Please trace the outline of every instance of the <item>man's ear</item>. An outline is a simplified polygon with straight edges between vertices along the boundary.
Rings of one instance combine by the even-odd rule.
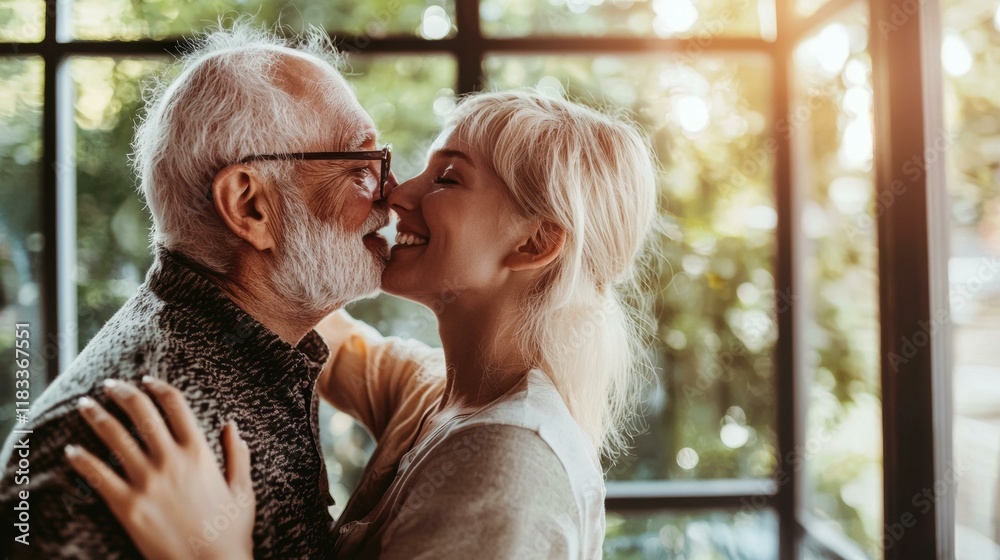
[[[506,257],[504,263],[509,269],[517,271],[536,269],[543,267],[554,261],[560,254],[564,246],[566,238],[566,231],[552,222],[543,222],[533,231],[531,236],[520,242],[516,250]]]
[[[212,198],[216,211],[230,230],[259,251],[275,248],[276,243],[274,229],[276,222],[270,202],[265,195],[264,185],[257,174],[249,166],[236,165],[226,167],[217,174],[212,184]]]

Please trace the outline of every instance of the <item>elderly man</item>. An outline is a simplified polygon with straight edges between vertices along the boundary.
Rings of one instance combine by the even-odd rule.
[[[75,442],[108,459],[107,450],[83,422],[76,408],[82,397],[96,399],[124,418],[104,395],[104,388],[122,391],[146,375],[161,378],[181,389],[191,402],[221,464],[220,428],[233,419],[251,450],[257,509],[254,536],[255,556],[266,558],[317,558],[329,551],[331,501],[319,445],[315,383],[329,352],[313,325],[347,302],[376,292],[388,254],[386,242],[376,233],[389,219],[382,197],[395,183],[388,170],[389,151],[375,148],[375,127],[338,71],[326,40],[317,36],[294,48],[266,33],[239,24],[207,35],[182,61],[179,76],[157,92],[136,134],[134,164],[154,220],[152,239],[156,259],[144,283],[38,400],[30,424],[30,483],[13,486],[18,461],[15,438],[8,439],[1,457],[5,467],[0,494],[3,527],[10,532],[21,493],[27,490],[31,521],[27,547],[4,538],[12,557],[123,558],[139,555],[90,484],[72,474],[62,455],[65,444]],[[205,531],[180,546],[209,542],[238,509],[205,523]]]

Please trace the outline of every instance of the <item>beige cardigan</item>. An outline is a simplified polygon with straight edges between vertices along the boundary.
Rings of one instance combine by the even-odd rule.
[[[317,390],[337,408],[353,416],[370,430],[378,444],[360,482],[337,523],[336,556],[347,558],[475,558],[479,560],[510,558],[600,558],[604,529],[604,483],[596,453],[572,419],[552,383],[542,372],[533,369],[524,384],[487,408],[436,415],[432,426],[426,422],[444,392],[444,365],[442,351],[413,341],[382,337],[375,330],[338,312],[316,327],[331,349],[331,358],[321,376]]]

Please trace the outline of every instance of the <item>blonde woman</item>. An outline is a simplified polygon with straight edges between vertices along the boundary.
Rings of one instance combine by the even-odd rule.
[[[388,203],[398,216],[396,244],[382,278],[382,290],[429,306],[437,316],[443,353],[410,341],[385,337],[339,311],[316,326],[332,352],[317,388],[323,398],[361,421],[379,443],[358,487],[332,531],[330,556],[349,558],[600,558],[604,529],[602,455],[613,457],[623,449],[646,367],[636,318],[622,302],[622,290],[634,280],[636,264],[655,212],[654,162],[641,134],[627,122],[569,102],[523,91],[473,95],[460,104],[433,146],[425,170],[388,193]],[[125,480],[86,451],[72,445],[66,452],[73,467],[91,481],[147,558],[252,557],[253,495],[248,472],[253,459],[232,425],[225,430],[226,476],[221,473],[180,393],[163,382],[148,378],[145,386],[166,412],[166,423],[143,391],[119,382],[109,393],[141,429],[146,445],[145,461]],[[113,452],[135,447],[134,438],[90,400],[85,416]]]

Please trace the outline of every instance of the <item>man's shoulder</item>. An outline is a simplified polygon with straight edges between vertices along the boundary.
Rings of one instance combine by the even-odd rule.
[[[103,401],[102,381],[110,378],[138,384],[145,374],[164,379],[186,390],[200,395],[203,391],[200,382],[213,378],[202,373],[222,367],[205,348],[208,344],[204,333],[189,329],[192,309],[161,299],[145,282],[137,290],[91,339],[72,362],[35,400],[30,411],[31,423],[24,429],[33,429],[37,439],[46,439],[69,430],[79,431],[82,424],[76,413],[76,403],[81,396],[89,396]]]
[[[154,348],[177,334],[171,327],[170,315],[181,312],[169,303],[162,300],[144,283],[138,289],[111,317],[88,342],[67,371],[84,369],[95,362],[99,363],[103,360],[116,362],[125,355],[132,355],[134,361],[141,361],[142,356],[134,356],[135,352]]]
[[[115,378],[127,381],[138,381],[146,374],[155,374],[158,368],[169,368],[178,361],[185,362],[198,361],[187,357],[198,352],[191,352],[191,341],[198,339],[179,327],[177,316],[183,314],[184,310],[160,299],[149,289],[147,284],[143,284],[102,327],[86,345],[64,372],[59,375],[34,404],[33,416],[41,419],[60,412],[81,396],[96,392],[105,378]]]

